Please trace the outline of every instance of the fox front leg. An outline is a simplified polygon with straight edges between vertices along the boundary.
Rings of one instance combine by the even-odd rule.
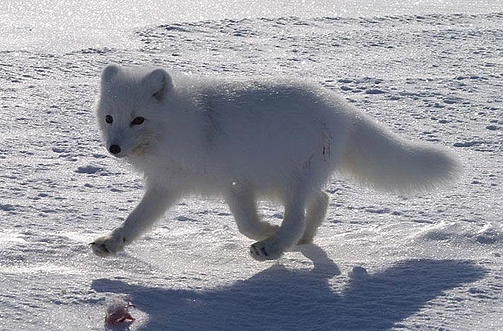
[[[142,199],[138,205],[127,218],[122,225],[114,230],[107,236],[98,238],[90,244],[93,251],[96,255],[103,257],[114,254],[123,250],[125,246],[129,244],[152,227],[152,226],[163,214],[167,209],[177,201],[177,194],[171,191],[161,188],[147,186],[147,189]]]

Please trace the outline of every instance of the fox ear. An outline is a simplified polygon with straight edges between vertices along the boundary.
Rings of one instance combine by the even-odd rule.
[[[102,85],[107,84],[109,84],[114,78],[120,70],[120,67],[116,65],[113,64],[106,66],[102,73],[101,78]]]
[[[169,74],[165,70],[161,69],[156,69],[151,72],[145,77],[144,82],[146,86],[147,90],[151,97],[152,97],[158,101],[162,101],[169,90],[173,87],[172,80]]]

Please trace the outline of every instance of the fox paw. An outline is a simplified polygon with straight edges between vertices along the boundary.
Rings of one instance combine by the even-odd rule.
[[[101,257],[109,256],[119,252],[124,248],[126,240],[123,236],[115,236],[109,235],[111,236],[106,236],[98,238],[90,244],[93,253]]]
[[[273,260],[280,258],[282,256],[283,252],[274,241],[269,240],[265,240],[252,244],[250,247],[250,254],[254,259],[258,261]]]

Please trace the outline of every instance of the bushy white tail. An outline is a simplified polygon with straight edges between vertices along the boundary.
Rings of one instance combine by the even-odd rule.
[[[426,144],[409,142],[402,139],[371,119],[364,117],[357,117],[353,122],[340,166],[341,173],[350,177],[363,184],[377,189],[399,193],[410,193],[437,187],[456,179],[461,173],[461,167],[456,158],[446,150]]]

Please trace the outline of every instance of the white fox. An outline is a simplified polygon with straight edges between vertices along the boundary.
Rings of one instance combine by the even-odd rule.
[[[108,151],[116,157],[125,159],[137,170],[144,174],[147,190],[141,201],[120,227],[107,236],[99,238],[90,244],[95,254],[105,256],[118,252],[150,228],[157,219],[182,196],[192,193],[222,196],[228,204],[241,233],[257,242],[250,246],[250,255],[258,261],[276,259],[298,243],[310,243],[326,214],[329,197],[322,189],[335,171],[377,189],[400,193],[407,193],[435,187],[455,179],[460,173],[459,163],[448,151],[424,144],[405,141],[356,109],[333,92],[310,83],[288,79],[230,80],[204,78],[178,74],[160,69],[126,68],[110,65],[102,72],[100,97],[97,103],[97,117]],[[260,220],[257,211],[257,198],[275,199],[284,205],[284,219],[279,227]]]

